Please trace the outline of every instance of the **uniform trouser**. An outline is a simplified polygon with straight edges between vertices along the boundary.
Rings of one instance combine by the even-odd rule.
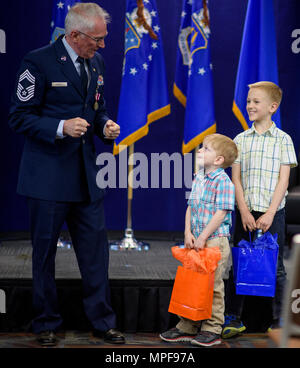
[[[283,256],[285,241],[285,209],[280,209],[275,215],[271,226],[268,231],[272,234],[277,234],[278,236],[277,241],[279,246],[277,266],[276,283],[276,288],[275,295],[272,301],[272,313],[273,320],[279,319],[281,315],[282,304],[286,279],[286,273],[283,260]],[[231,268],[228,281],[227,282],[225,297],[226,303],[225,310],[226,314],[234,315],[240,318],[242,314],[245,300],[245,296],[236,294],[233,273],[233,269]],[[238,244],[240,240],[244,239],[249,241],[249,231],[244,232],[240,212],[236,209],[236,218],[234,236],[234,247]],[[264,213],[260,212],[252,211],[253,218],[254,217],[256,221]]]
[[[104,331],[115,327],[115,315],[111,307],[110,298],[110,292],[108,280],[109,253],[102,200],[91,202],[57,202],[28,198],[32,243],[33,249],[32,256],[33,302],[35,317],[32,322],[33,332],[37,333],[47,330],[57,330],[62,323],[62,319],[59,313],[55,277],[55,259],[58,239],[62,226],[66,220],[76,255],[83,283],[84,306],[86,315],[94,328],[100,331]]]
[[[180,320],[176,326],[180,330],[187,333],[192,334],[196,334],[199,330],[212,332],[217,334],[221,334],[222,328],[223,323],[224,325],[224,286],[223,275],[227,265],[228,259],[230,253],[230,249],[229,242],[227,237],[219,237],[207,241],[207,247],[213,247],[218,246],[220,250],[221,254],[221,259],[215,272],[214,281],[213,299],[212,312],[211,318],[203,321],[193,321],[179,316]]]

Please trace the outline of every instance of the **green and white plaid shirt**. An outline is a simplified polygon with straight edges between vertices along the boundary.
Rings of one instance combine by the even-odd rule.
[[[292,140],[290,136],[278,128],[273,121],[272,125],[264,134],[259,134],[256,130],[254,125],[249,129],[236,136],[234,140],[237,146],[239,153],[235,163],[239,163],[241,167],[241,179],[244,192],[244,197],[250,211],[266,212],[270,206],[275,188],[279,179],[280,165],[289,165],[293,167],[297,166],[297,160]],[[285,196],[278,208],[279,210],[285,207]]]

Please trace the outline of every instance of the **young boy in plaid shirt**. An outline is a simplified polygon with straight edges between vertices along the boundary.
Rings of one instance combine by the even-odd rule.
[[[278,108],[282,98],[282,91],[276,84],[269,82],[258,82],[250,85],[247,101],[247,110],[250,121],[254,122],[251,128],[238,135],[234,140],[238,147],[239,155],[232,167],[232,180],[235,185],[237,205],[235,230],[234,235],[234,246],[238,244],[241,239],[249,239],[249,231],[260,229],[264,232],[268,231],[272,234],[278,233],[279,253],[277,267],[276,292],[273,302],[273,320],[271,328],[279,327],[283,292],[286,276],[283,260],[283,250],[285,243],[285,199],[289,182],[290,168],[298,165],[292,140],[289,135],[277,128],[271,118]],[[243,332],[246,328],[240,320],[244,305],[245,295],[236,295],[233,277],[233,271],[231,270],[226,290],[226,313],[224,327],[222,333],[222,338],[228,338]]]
[[[185,227],[185,247],[187,248],[199,250],[205,247],[213,247],[218,246],[221,253],[221,259],[215,272],[212,314],[210,319],[202,321],[193,321],[179,316],[180,320],[176,327],[161,334],[161,339],[168,342],[190,342],[194,345],[205,346],[210,346],[221,343],[220,337],[224,320],[224,285],[222,276],[224,272],[230,252],[229,240],[231,221],[231,212],[234,208],[235,200],[235,192],[234,185],[223,169],[229,167],[233,163],[237,156],[237,148],[234,142],[229,138],[220,134],[213,134],[206,137],[203,142],[203,146],[198,152],[198,157],[201,169],[197,174],[194,180],[186,214]]]

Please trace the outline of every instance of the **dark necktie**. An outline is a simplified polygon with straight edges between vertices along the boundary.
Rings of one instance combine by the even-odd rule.
[[[84,64],[84,60],[83,58],[78,56],[77,60],[80,64],[80,78],[83,92],[85,97],[87,93],[88,77],[85,68]]]

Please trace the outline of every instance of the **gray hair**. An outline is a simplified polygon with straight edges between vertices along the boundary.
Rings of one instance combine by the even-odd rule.
[[[98,4],[92,3],[77,3],[71,7],[65,19],[65,34],[68,35],[74,30],[90,30],[94,28],[94,21],[96,17],[101,17],[107,25],[110,21],[110,15],[102,8]]]

